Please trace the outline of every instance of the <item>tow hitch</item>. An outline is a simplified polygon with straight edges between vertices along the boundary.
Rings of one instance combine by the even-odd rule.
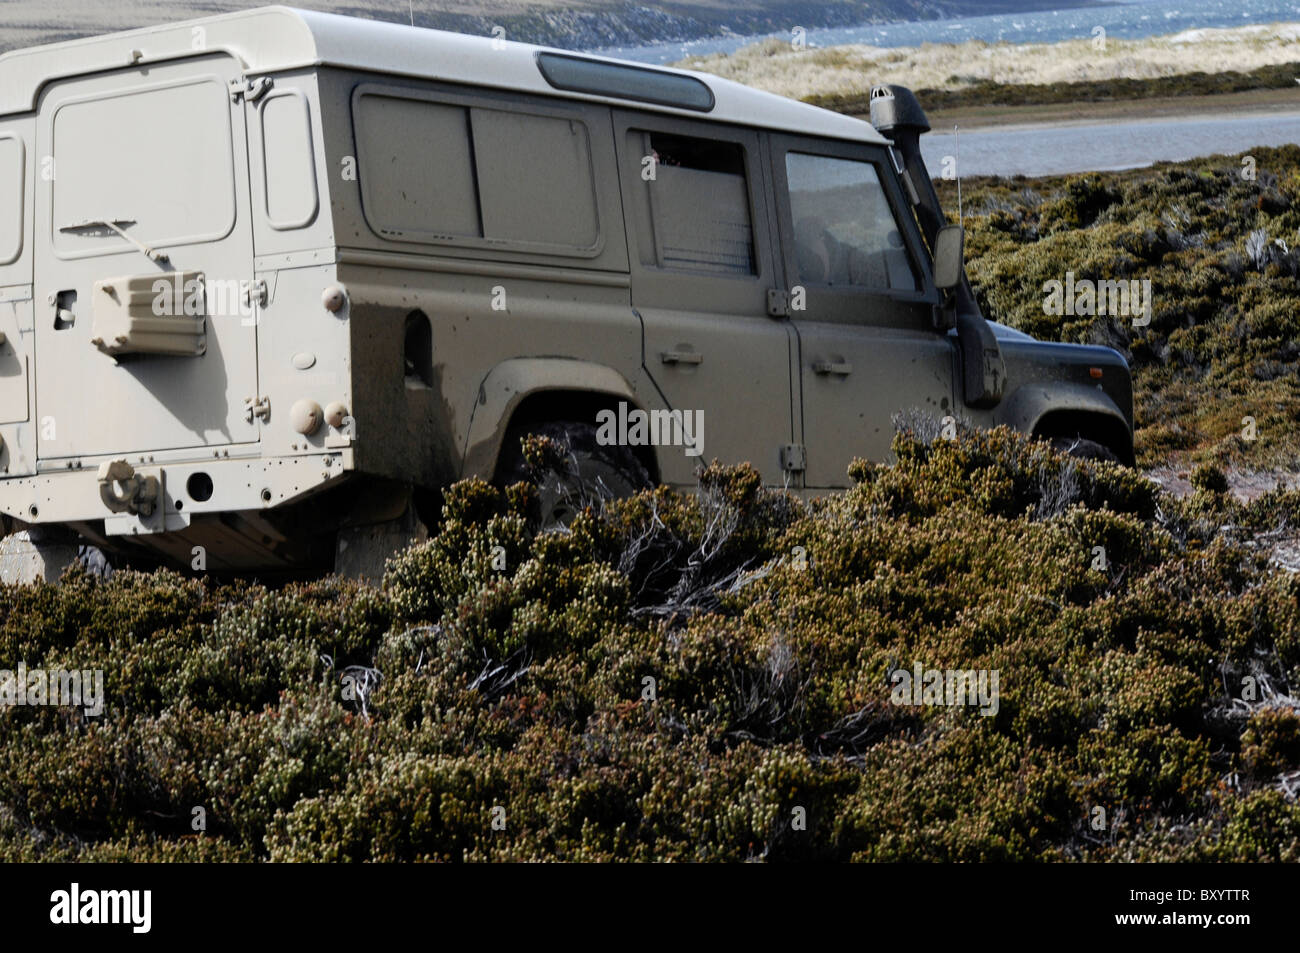
[[[135,470],[126,460],[116,460],[101,464],[97,472],[101,500],[113,513],[127,513],[147,517],[151,515],[159,495],[159,482],[156,476],[136,474]]]

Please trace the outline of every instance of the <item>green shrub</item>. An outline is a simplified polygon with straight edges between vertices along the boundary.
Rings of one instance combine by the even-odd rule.
[[[896,466],[854,465],[850,491],[808,503],[762,488],[752,468],[707,467],[696,495],[660,488],[579,516],[568,529],[536,532],[527,483],[504,492],[474,481],[450,488],[438,534],[392,560],[382,588],[330,580],[276,588],[123,572],[104,582],[73,570],[60,585],[0,589],[0,666],[104,668],[108,699],[102,717],[58,707],[0,707],[0,860],[959,860],[1296,859],[1300,854],[1300,814],[1277,780],[1300,761],[1300,724],[1279,689],[1300,679],[1300,581],[1268,570],[1232,527],[1277,526],[1297,512],[1297,494],[1279,490],[1248,505],[1220,492],[1174,501],[1130,470],[1070,458],[1005,429],[931,441],[907,427],[895,440]],[[998,672],[996,705],[898,704],[898,672],[922,669]],[[1268,694],[1244,698],[1246,679]]]
[[[1295,469],[1300,463],[1300,323],[1300,250],[1294,249],[1300,224],[1300,146],[1249,149],[1255,177],[1244,176],[1243,157],[1212,157],[1119,172],[1028,179],[974,178],[962,181],[969,271],[984,314],[1042,339],[1113,346],[1130,361],[1135,387],[1135,443],[1139,465],[1203,465]],[[1149,325],[1135,327],[1124,317],[1050,314],[1043,308],[1045,282],[1065,280],[1068,271],[1078,279],[1150,280],[1153,311]],[[953,182],[935,181],[942,203],[956,214],[956,190]]]

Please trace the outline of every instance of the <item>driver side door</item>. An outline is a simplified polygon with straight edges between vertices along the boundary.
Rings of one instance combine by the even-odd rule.
[[[888,458],[896,414],[918,410],[940,419],[954,411],[955,352],[949,336],[933,328],[933,313],[938,300],[921,237],[883,146],[772,136],[770,154],[791,321],[797,335],[800,405],[806,458],[805,485],[813,489],[848,486],[847,468],[855,456],[879,462]]]

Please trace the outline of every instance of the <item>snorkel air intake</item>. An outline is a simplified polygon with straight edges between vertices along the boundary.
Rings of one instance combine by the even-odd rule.
[[[870,121],[881,135],[891,140],[902,162],[905,184],[914,201],[915,214],[925,240],[933,252],[937,232],[947,223],[930,176],[921,155],[919,137],[932,128],[912,90],[896,85],[874,86],[870,96]],[[980,311],[964,271],[961,282],[955,292],[955,322],[962,355],[963,397],[968,406],[984,408],[995,405],[1001,399],[1006,383],[1005,367],[995,335]]]
[[[901,157],[915,197],[917,217],[927,243],[932,246],[938,229],[945,223],[938,199],[921,156],[919,139],[922,134],[930,131],[931,127],[923,110],[911,90],[900,86],[875,86],[870,93],[870,120],[873,127],[883,136],[893,141],[895,148]]]

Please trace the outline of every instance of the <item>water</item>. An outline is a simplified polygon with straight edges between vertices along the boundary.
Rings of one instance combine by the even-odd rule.
[[[1286,111],[1215,117],[1187,117],[988,128],[960,134],[960,171],[962,175],[1042,175],[1123,169],[1214,154],[1238,154],[1254,146],[1271,146],[1300,142],[1300,112]],[[928,42],[963,42],[969,40],[1017,43],[1047,43],[1092,36],[1094,28],[1103,26],[1108,36],[1134,39],[1206,28],[1222,28],[1300,20],[1300,0],[1140,0],[1115,6],[994,15],[830,29],[808,29],[808,45],[820,47],[859,42],[880,47],[916,46]],[[655,64],[669,63],[689,56],[732,51],[761,39],[753,36],[720,38],[600,50],[605,54]],[[930,170],[937,175],[944,157],[955,153],[952,134],[936,131],[921,138],[923,154]],[[789,40],[790,33],[774,34]]]
[[[1177,161],[1214,154],[1236,155],[1255,147],[1300,143],[1300,112],[1289,111],[1232,116],[1111,121],[1102,124],[1084,122],[1053,125],[989,128],[958,134],[956,145],[951,130],[936,130],[921,137],[922,154],[932,175],[939,175],[945,155],[959,155],[958,170],[963,177],[975,175],[1041,175],[1134,168],[1160,161]]]
[[[1191,29],[1228,27],[1300,20],[1300,3],[1295,0],[1142,0],[1109,7],[994,15],[843,28],[807,29],[808,45],[821,47],[851,43],[863,43],[880,47],[916,46],[928,42],[956,43],[971,40],[1018,43],[1045,43],[1091,36],[1095,27],[1103,26],[1108,36],[1132,39],[1179,32]],[[721,37],[717,38],[604,49],[595,52],[648,63],[666,64],[688,56],[733,51],[762,37]],[[790,32],[775,34],[789,40]]]

